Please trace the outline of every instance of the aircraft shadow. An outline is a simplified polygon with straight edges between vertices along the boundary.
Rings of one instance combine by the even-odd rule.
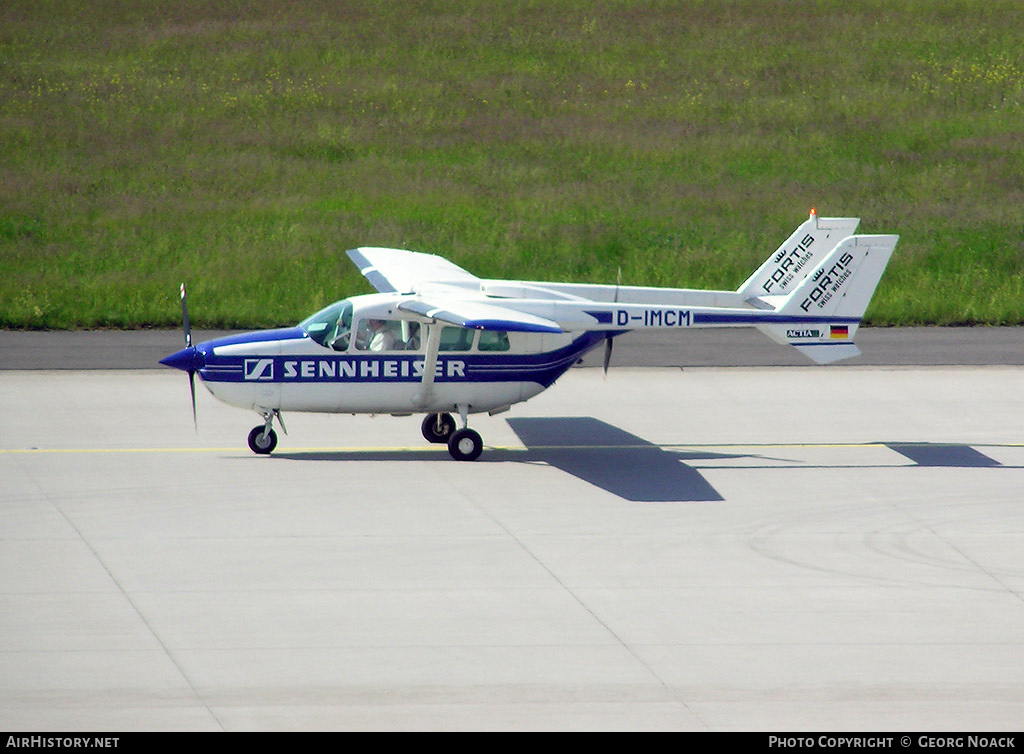
[[[972,447],[962,444],[951,444],[894,442],[882,443],[883,444],[914,462],[917,466],[934,467],[979,468],[997,467],[1003,465]]]
[[[557,417],[553,418],[516,418],[506,420],[527,450],[488,447],[477,463],[545,463],[630,502],[716,502],[724,499],[698,470],[687,464],[710,460],[762,459],[773,463],[763,466],[747,463],[737,466],[715,464],[716,469],[787,468],[797,470],[836,468],[783,459],[748,453],[727,453],[699,450],[668,450],[637,436],[592,417]],[[953,443],[939,444],[924,442],[880,442],[920,467],[990,468],[1018,468],[1004,465],[966,444]],[[278,452],[272,458],[308,461],[392,461],[451,462],[443,445],[423,449]],[[853,466],[844,464],[843,468],[889,468],[878,465]]]
[[[750,458],[749,454],[726,454],[704,451],[669,451],[621,429],[591,417],[510,419],[506,421],[526,447],[525,451],[516,449],[488,448],[476,463],[546,463],[625,500],[633,502],[704,502],[723,501],[722,496],[694,469],[686,465],[685,461]],[[420,450],[392,450],[275,452],[272,457],[278,459],[332,462],[351,460],[368,461],[451,461],[443,446]]]
[[[703,452],[689,453],[668,451],[648,441],[592,417],[561,417],[557,418],[514,418],[506,421],[528,449],[530,460],[541,461],[626,500],[637,502],[707,502],[724,500],[699,472],[681,461],[715,458],[736,458],[740,456]]]

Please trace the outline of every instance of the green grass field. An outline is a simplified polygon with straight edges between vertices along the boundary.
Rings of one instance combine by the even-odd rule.
[[[872,324],[1024,324],[1024,12],[1018,0],[608,2],[326,2],[6,0],[0,10],[0,328],[52,328],[178,326],[178,282],[188,281],[193,322],[202,327],[255,327],[291,323],[332,300],[371,290],[342,252],[357,245],[394,246],[442,254],[482,276],[613,282],[620,267],[626,284],[734,288],[817,206],[820,214],[861,216],[861,233],[899,233],[902,239],[867,316]]]

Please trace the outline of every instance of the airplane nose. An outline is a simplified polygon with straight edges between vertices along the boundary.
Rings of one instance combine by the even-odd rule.
[[[190,346],[160,360],[161,364],[188,372],[194,372],[202,369],[205,365],[205,357],[202,351],[197,350],[195,346]]]

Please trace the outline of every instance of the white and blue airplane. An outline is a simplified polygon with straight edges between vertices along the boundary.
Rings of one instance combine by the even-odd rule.
[[[470,413],[497,414],[544,391],[590,350],[605,344],[604,367],[607,372],[613,338],[628,331],[720,327],[755,327],[780,344],[788,344],[821,365],[860,354],[852,340],[897,242],[897,235],[854,235],[858,218],[819,218],[812,209],[810,216],[736,291],[702,290],[481,279],[440,256],[397,249],[362,247],[346,252],[379,293],[349,297],[320,310],[294,327],[227,336],[193,345],[183,284],[181,290],[186,347],[160,362],[188,372],[195,420],[195,373],[215,397],[229,404],[256,411],[264,419],[249,435],[248,444],[255,453],[268,454],[276,448],[275,418],[285,432],[281,414],[288,411],[406,415],[425,413],[421,431],[428,442],[445,443],[456,460],[475,460],[484,448],[480,435],[467,426]]]

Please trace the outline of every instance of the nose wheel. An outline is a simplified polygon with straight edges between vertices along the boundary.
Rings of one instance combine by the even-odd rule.
[[[276,417],[283,431],[287,432],[279,411],[275,409],[261,412],[265,420],[265,424],[254,427],[248,435],[248,444],[253,453],[264,455],[270,454],[277,447],[278,437],[273,428],[273,421]]]
[[[270,454],[276,447],[278,439],[276,433],[273,429],[268,429],[262,425],[253,428],[248,436],[248,445],[253,452],[259,454]]]

